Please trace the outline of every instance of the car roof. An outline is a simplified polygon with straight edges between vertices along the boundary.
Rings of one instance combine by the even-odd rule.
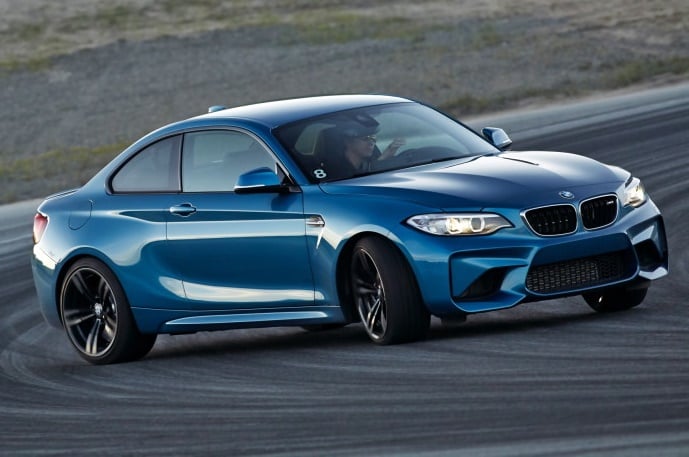
[[[334,112],[374,105],[405,102],[410,102],[410,100],[398,97],[382,95],[331,95],[327,96],[308,97],[266,102],[225,109],[198,116],[193,119],[243,119],[259,123],[271,128],[290,123],[296,121]]]

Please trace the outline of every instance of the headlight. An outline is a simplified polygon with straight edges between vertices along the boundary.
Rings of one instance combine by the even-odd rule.
[[[623,205],[626,206],[638,207],[645,203],[647,199],[647,195],[643,186],[641,182],[638,178],[632,178],[626,185],[624,193],[624,198]]]
[[[406,222],[413,227],[420,230],[433,235],[450,236],[485,235],[492,233],[502,228],[509,227],[513,225],[500,215],[489,213],[459,213],[457,214],[427,214],[410,217]]]

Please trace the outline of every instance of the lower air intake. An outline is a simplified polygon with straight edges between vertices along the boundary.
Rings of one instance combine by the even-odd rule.
[[[526,287],[532,292],[542,294],[560,293],[595,286],[602,285],[624,279],[626,275],[625,264],[625,252],[620,252],[612,253],[533,267],[529,271],[526,281]]]

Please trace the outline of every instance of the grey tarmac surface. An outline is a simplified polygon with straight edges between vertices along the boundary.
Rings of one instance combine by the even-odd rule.
[[[689,166],[689,85],[631,96],[576,104],[556,110],[514,113],[471,120],[470,125],[502,125],[512,132],[516,149],[555,149],[581,153],[628,169],[640,177],[665,216],[670,241],[671,275],[655,283],[643,305],[625,313],[595,315],[579,297],[518,306],[509,310],[473,316],[463,325],[444,327],[434,320],[427,341],[382,348],[369,343],[360,324],[318,334],[285,328],[162,336],[148,357],[136,363],[99,367],[86,365],[70,347],[63,333],[44,324],[36,303],[29,266],[31,217],[37,201],[0,207],[0,455],[264,455],[275,456],[368,455],[391,456],[689,456],[689,260],[685,222],[689,209],[687,170]]]

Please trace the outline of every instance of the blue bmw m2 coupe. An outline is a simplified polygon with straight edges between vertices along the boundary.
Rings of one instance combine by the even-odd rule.
[[[479,134],[427,105],[391,96],[349,95],[286,100],[233,108],[212,107],[209,113],[160,128],[131,145],[82,187],[49,197],[39,206],[34,222],[33,274],[42,312],[50,324],[63,328],[76,351],[90,363],[101,364],[139,359],[150,351],[158,334],[273,326],[332,327],[360,321],[371,340],[379,344],[411,342],[426,336],[431,315],[451,320],[475,313],[513,307],[519,303],[580,294],[596,312],[624,310],[641,304],[651,281],[668,274],[668,252],[663,219],[639,180],[626,171],[582,156],[556,152],[511,152],[509,137],[499,128],[486,128]]]

